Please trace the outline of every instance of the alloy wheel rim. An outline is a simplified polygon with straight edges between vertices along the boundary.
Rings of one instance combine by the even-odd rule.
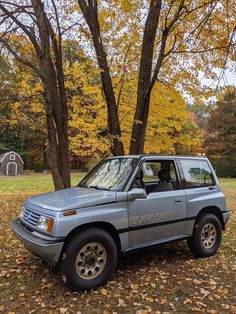
[[[76,272],[82,279],[89,280],[95,279],[97,277],[102,273],[106,265],[107,261],[107,254],[106,250],[102,244],[97,242],[89,242],[80,249],[77,255],[75,263]]]
[[[205,248],[209,249],[213,247],[216,241],[217,235],[217,233],[215,225],[211,223],[206,223],[208,224],[205,224],[201,232],[201,242]]]

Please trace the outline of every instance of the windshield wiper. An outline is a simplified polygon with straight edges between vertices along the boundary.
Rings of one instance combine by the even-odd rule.
[[[81,185],[79,184],[78,183],[77,187],[84,188],[88,188],[88,186],[84,184]]]
[[[98,190],[102,190],[109,191],[111,190],[100,186],[92,185],[88,185],[88,188],[93,188]]]

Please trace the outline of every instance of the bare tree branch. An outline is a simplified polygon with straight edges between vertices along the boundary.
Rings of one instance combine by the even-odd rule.
[[[181,0],[179,4],[178,8],[173,18],[170,22],[164,29],[162,32],[162,36],[161,45],[155,68],[148,88],[146,92],[146,95],[149,95],[158,77],[159,72],[162,64],[163,59],[168,55],[166,53],[165,55],[165,50],[168,37],[169,34],[179,17],[184,7],[184,4],[185,0]],[[173,49],[173,45],[172,48],[170,49]],[[175,41],[174,44],[175,46]]]
[[[33,33],[28,30],[27,26],[20,22],[19,19],[18,19],[0,3],[0,8],[9,18],[15,22],[15,24],[19,26],[24,32],[32,43],[35,49],[37,54],[40,55],[41,51],[36,39]]]
[[[230,42],[229,44],[221,46],[217,46],[206,49],[198,50],[177,50],[171,53],[175,54],[186,53],[195,54],[199,54],[212,51],[217,50],[225,49],[231,47],[229,46],[233,46],[232,45]]]
[[[56,20],[58,31],[58,38],[59,46],[59,50],[61,50],[62,35],[61,30],[59,18],[56,5],[55,6],[55,2],[54,0],[50,0],[52,1],[52,4],[54,9]]]
[[[124,81],[126,70],[126,66],[127,58],[130,48],[130,46],[128,46],[127,51],[126,49],[125,56],[123,66],[123,72],[120,80],[119,81],[120,85],[121,83],[119,90],[117,98],[117,107],[119,107],[122,94],[123,87],[124,85]]]
[[[16,52],[4,38],[0,38],[0,42],[2,42],[9,52],[13,55],[16,60],[25,65],[29,67],[34,70],[36,74],[40,77],[41,77],[41,74],[39,70],[34,64],[23,58]]]

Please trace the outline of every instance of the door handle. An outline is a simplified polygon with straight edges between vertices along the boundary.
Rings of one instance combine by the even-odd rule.
[[[175,200],[175,204],[181,203],[183,201],[179,200]]]

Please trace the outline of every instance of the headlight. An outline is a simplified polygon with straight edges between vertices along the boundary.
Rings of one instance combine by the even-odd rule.
[[[40,216],[36,225],[36,227],[46,232],[50,233],[52,232],[54,220],[51,218],[46,217],[44,216]]]

